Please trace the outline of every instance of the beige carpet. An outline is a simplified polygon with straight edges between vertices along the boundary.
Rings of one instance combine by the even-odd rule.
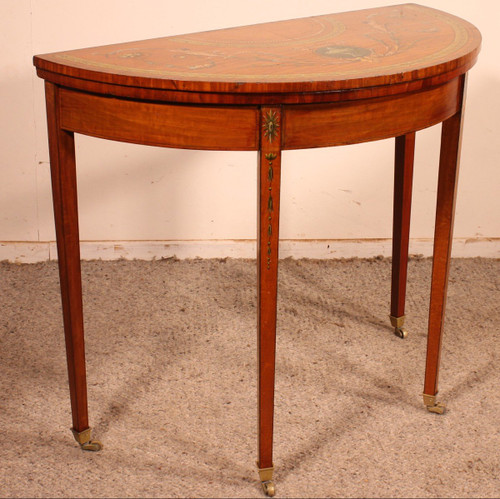
[[[4,497],[262,497],[255,467],[256,447],[256,263],[248,260],[168,260],[158,261],[83,262],[90,416],[95,435],[105,444],[102,453],[82,453],[69,431],[71,422],[56,264],[16,265],[0,263],[0,495]],[[449,408],[443,417],[426,412],[421,401],[423,381],[431,261],[417,258],[410,262],[407,308],[409,336],[405,341],[394,336],[388,324],[391,264],[388,259],[354,260],[331,261],[284,260],[280,267],[275,434],[275,475],[278,497],[500,497],[500,448],[499,261],[482,259],[454,260],[452,264],[440,381],[440,398]]]

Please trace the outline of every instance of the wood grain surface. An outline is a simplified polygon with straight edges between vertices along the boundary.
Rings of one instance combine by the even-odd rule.
[[[395,152],[393,204],[393,235],[391,289],[391,316],[398,318],[405,316],[405,305],[409,244],[413,174],[415,143],[415,131],[406,135],[396,137],[395,144]]]
[[[259,145],[258,121],[260,116],[257,107],[243,107],[185,106],[174,104],[143,102],[87,94],[66,89],[60,90],[61,127],[66,130],[107,139],[149,145],[184,148],[223,150],[257,150]]]
[[[351,144],[394,137],[424,128],[440,122],[456,113],[458,109],[457,89],[459,85],[457,78],[445,84],[426,91],[405,94],[389,97],[319,105],[285,106],[284,141],[283,149],[296,149]]]
[[[58,96],[59,89],[47,81],[45,87],[52,189],[56,234],[65,338],[70,395],[73,423],[73,430],[80,432],[89,428],[88,419],[87,392],[85,357],[83,309],[79,238],[76,165],[75,154],[74,134],[61,129],[59,121]]]
[[[146,40],[35,56],[34,63],[42,71],[98,82],[137,87],[196,92],[262,93],[319,92],[388,85],[427,78],[458,70],[462,74],[474,63],[480,48],[481,37],[477,29],[468,22],[441,11],[413,4],[400,5],[291,20],[185,35]]]
[[[258,415],[258,468],[268,468],[273,466],[273,433],[276,336],[278,277],[280,197],[281,163],[281,146],[283,131],[282,110],[278,107],[265,107],[261,109],[260,146],[258,161],[258,238],[257,253],[258,305]]]
[[[467,74],[461,78],[460,87],[460,104],[459,111],[444,122],[442,126],[435,225],[430,304],[429,308],[428,335],[424,389],[424,393],[430,395],[436,395],[438,391],[439,370],[445,314],[448,281],[453,235],[454,219],[460,159],[463,119],[463,113],[466,97]]]

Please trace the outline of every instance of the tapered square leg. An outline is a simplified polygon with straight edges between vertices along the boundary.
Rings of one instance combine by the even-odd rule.
[[[465,93],[466,79],[465,75],[461,77],[460,96],[460,111],[442,123],[441,148],[439,170],[433,260],[427,348],[426,367],[424,387],[424,403],[431,412],[444,413],[444,406],[435,401],[438,390],[438,379],[442,337],[444,322],[449,268],[452,243],[456,192],[458,181],[459,162]]]
[[[403,327],[405,316],[405,303],[407,276],[410,222],[411,212],[412,186],[415,141],[415,131],[405,135],[396,137],[394,185],[392,268],[391,305],[390,319],[396,334],[402,338],[406,338],[407,332]]]
[[[88,419],[87,398],[82,299],[77,198],[76,171],[74,134],[60,128],[59,120],[58,87],[51,83],[45,82],[52,189],[58,253],[58,259],[64,326],[73,425],[72,429],[76,439],[83,448],[91,441]]]
[[[272,480],[272,471],[274,396],[276,335],[277,300],[277,286],[280,196],[281,150],[281,108],[263,107],[261,111],[261,142],[258,163],[258,312],[258,458],[257,465],[264,490],[267,495],[274,495],[274,484]]]

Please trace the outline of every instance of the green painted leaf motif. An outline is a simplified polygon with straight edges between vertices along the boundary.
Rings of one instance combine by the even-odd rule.
[[[268,227],[268,234],[270,238],[272,235],[272,227],[270,224]]]
[[[269,211],[273,211],[273,201],[272,196],[269,196],[268,203],[268,209]]]
[[[355,60],[357,59],[368,58],[372,54],[371,50],[363,47],[351,46],[335,45],[330,46],[326,46],[318,48],[315,52],[321,55],[334,58],[347,59]]]
[[[271,164],[269,167],[268,173],[268,177],[269,181],[272,181],[273,179],[273,173],[274,175],[273,169]]]

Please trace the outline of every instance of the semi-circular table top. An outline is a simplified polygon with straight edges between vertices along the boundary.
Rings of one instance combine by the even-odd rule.
[[[55,75],[118,86],[188,92],[264,94],[283,94],[295,92],[335,92],[398,84],[437,77],[443,82],[466,72],[475,62],[481,46],[481,35],[473,25],[457,17],[438,10],[413,4],[400,5],[283,21],[75,50],[35,56],[34,64],[46,80]]]

